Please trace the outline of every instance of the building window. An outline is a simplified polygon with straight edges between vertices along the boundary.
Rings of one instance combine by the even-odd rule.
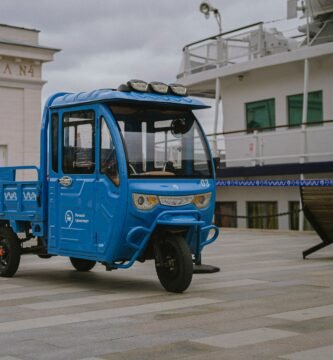
[[[258,130],[268,128],[275,128],[275,99],[268,99],[266,100],[259,101],[248,103],[246,103],[246,125],[248,131],[254,130]]]
[[[300,209],[299,205],[300,205],[299,201],[290,201],[289,204],[289,229],[292,230],[299,230],[299,209]],[[304,220],[303,229],[307,231],[309,230],[313,230],[313,228],[305,216],[304,215]]]
[[[308,95],[307,124],[317,124],[323,122],[323,100],[322,102],[323,95],[323,91],[318,91],[314,92],[309,92]],[[302,123],[303,103],[303,94],[298,94],[287,97],[288,109],[288,124],[290,127],[294,126],[298,126]]]
[[[219,227],[233,227],[233,228],[237,227],[237,203],[235,202],[216,202],[215,205],[215,225]]]
[[[299,230],[299,201],[289,201],[288,207],[289,209],[289,229],[292,230]]]
[[[278,229],[278,218],[274,215],[278,213],[278,202],[247,202],[248,228],[269,229]]]

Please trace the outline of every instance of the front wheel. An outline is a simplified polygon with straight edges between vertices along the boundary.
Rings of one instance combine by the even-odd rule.
[[[167,291],[172,292],[180,293],[186,290],[189,286],[191,282],[193,273],[193,269],[192,256],[188,245],[183,237],[168,235],[167,238],[155,244],[155,265],[157,274],[161,284]]]
[[[11,229],[7,228],[0,228],[0,276],[5,277],[12,277],[16,272],[19,266],[21,255],[21,250],[17,236]]]
[[[70,257],[70,260],[73,266],[77,271],[82,272],[87,272],[89,271],[95,266],[96,262],[97,261],[94,261],[83,259],[76,258]]]

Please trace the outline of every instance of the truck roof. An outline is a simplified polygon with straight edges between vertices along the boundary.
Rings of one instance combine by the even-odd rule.
[[[131,91],[119,91],[111,89],[100,89],[89,92],[69,93],[61,93],[53,95],[50,99],[48,105],[51,108],[69,106],[88,103],[105,102],[117,101],[118,102],[145,102],[168,105],[172,104],[177,105],[185,106],[192,109],[202,109],[211,107],[200,101],[200,100],[185,96],[180,96],[168,94],[169,95],[163,95],[155,93],[146,93]]]

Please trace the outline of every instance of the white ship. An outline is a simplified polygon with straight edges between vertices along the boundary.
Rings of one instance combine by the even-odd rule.
[[[213,152],[222,160],[217,172],[218,179],[260,180],[265,179],[333,179],[333,0],[309,0],[304,3],[288,0],[288,17],[299,15],[305,24],[299,27],[299,35],[289,38],[275,28],[270,28],[261,22],[223,33],[186,45],[183,50],[183,59],[181,69],[177,77],[179,82],[187,86],[191,95],[215,99],[215,133],[210,137]],[[300,192],[298,187],[263,187],[259,186],[243,187],[217,187],[217,197],[215,219],[217,225],[230,227],[305,230],[310,227],[300,211]],[[223,132],[216,135],[221,112],[223,116]],[[279,213],[290,213],[286,216],[270,216]]]

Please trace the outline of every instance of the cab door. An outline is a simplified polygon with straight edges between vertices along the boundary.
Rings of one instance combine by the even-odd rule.
[[[95,204],[96,206],[96,109],[93,107],[87,108],[74,108],[62,111],[54,111],[51,115],[50,137],[49,188],[49,241],[48,248],[51,253],[95,259],[96,253]]]
[[[126,162],[121,138],[118,127],[112,116],[110,111],[107,106],[101,105],[98,112],[97,126],[98,130],[97,139],[97,152],[98,156],[97,163],[98,164],[96,186],[96,223],[97,251],[99,259],[109,262],[116,260],[116,253],[121,241],[124,230],[124,225],[126,217],[127,199]]]

